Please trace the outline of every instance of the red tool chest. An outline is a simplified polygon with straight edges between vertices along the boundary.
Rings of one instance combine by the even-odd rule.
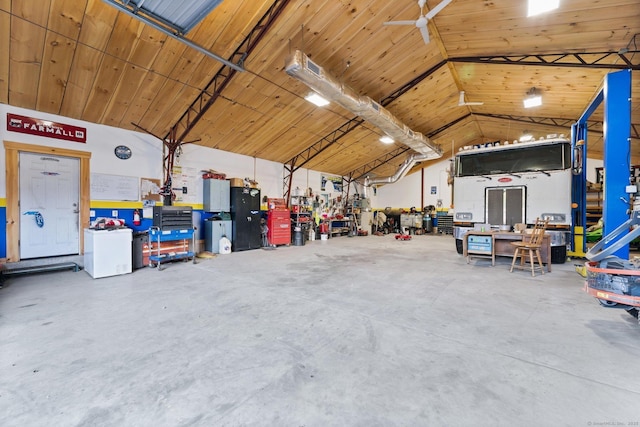
[[[289,245],[291,242],[291,224],[290,211],[285,208],[275,208],[268,211],[267,225],[268,229],[267,233],[268,243],[272,245]]]

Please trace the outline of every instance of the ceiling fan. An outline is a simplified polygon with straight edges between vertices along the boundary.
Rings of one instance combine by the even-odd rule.
[[[424,12],[424,8],[426,4],[426,0],[418,0],[418,4],[421,10],[420,16],[417,20],[393,21],[388,21],[383,23],[383,25],[413,25],[419,29],[426,44],[430,42],[429,33],[427,27],[427,22],[430,20],[446,6],[453,0],[443,0],[435,7],[431,10],[425,15]]]
[[[460,91],[459,94],[459,99],[458,106],[465,106],[482,105],[485,103],[481,102],[465,102],[465,91]]]

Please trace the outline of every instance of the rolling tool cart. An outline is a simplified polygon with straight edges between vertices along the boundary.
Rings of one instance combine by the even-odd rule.
[[[195,248],[195,236],[194,229],[172,230],[162,230],[156,227],[151,227],[149,231],[149,241],[157,243],[157,252],[149,255],[150,267],[157,266],[159,271],[162,270],[161,265],[166,262],[180,260],[188,261],[189,259],[193,259],[193,263],[196,264],[195,252],[190,249]],[[181,248],[173,252],[163,253],[161,251],[162,242],[168,241],[176,241]]]
[[[196,264],[195,250],[196,246],[195,237],[195,230],[193,226],[192,211],[192,207],[156,206],[154,210],[153,226],[149,230],[149,243],[156,243],[157,251],[149,255],[149,263],[150,267],[157,266],[159,271],[162,270],[162,264],[166,262],[180,260],[188,261],[189,259],[193,259],[193,263]],[[177,248],[170,252],[162,252],[162,243],[170,241],[176,242]]]

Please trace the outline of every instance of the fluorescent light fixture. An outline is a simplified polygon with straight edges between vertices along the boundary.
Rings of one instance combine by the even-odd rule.
[[[389,135],[384,135],[379,139],[381,143],[390,144],[394,142],[394,139],[388,136]]]
[[[519,138],[519,142],[525,142],[530,141],[534,139],[533,136],[525,131],[525,133]]]
[[[528,0],[528,11],[527,16],[530,17],[544,13],[559,8],[559,0]]]
[[[330,102],[318,94],[314,92],[312,92],[305,97],[305,101],[306,100],[310,102],[319,107],[327,106]]]
[[[527,93],[527,97],[523,100],[524,108],[529,108],[536,107],[542,105],[542,100],[541,96],[538,91],[535,87],[532,87]]]

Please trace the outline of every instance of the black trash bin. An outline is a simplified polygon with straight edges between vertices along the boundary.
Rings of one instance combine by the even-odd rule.
[[[143,248],[146,243],[148,243],[148,231],[142,231],[138,232],[133,232],[132,239],[132,269],[139,269],[145,267],[143,260]]]
[[[304,227],[298,226],[297,225],[294,229],[293,242],[294,246],[303,246],[305,243],[305,231]]]
[[[424,215],[423,218],[423,227],[425,231],[425,233],[432,233],[433,231],[433,221],[431,217],[431,215]]]

